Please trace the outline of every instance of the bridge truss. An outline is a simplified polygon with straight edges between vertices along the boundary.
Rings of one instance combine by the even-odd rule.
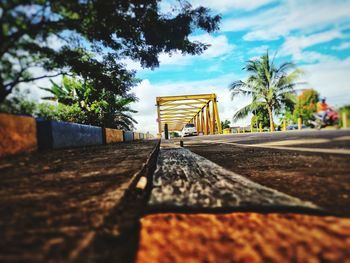
[[[158,128],[159,136],[164,130],[164,125],[167,124],[169,131],[181,131],[184,125],[188,123],[193,123],[197,129],[197,133],[203,133],[204,135],[221,133],[221,127],[216,94],[199,94],[197,95],[189,95],[175,96],[157,97],[156,101],[158,120]]]

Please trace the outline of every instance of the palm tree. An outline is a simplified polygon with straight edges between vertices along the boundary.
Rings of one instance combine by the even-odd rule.
[[[290,62],[286,62],[277,67],[274,65],[274,58],[270,60],[268,51],[258,59],[253,60],[249,60],[243,70],[247,71],[250,75],[246,81],[239,80],[231,83],[230,88],[232,99],[238,94],[251,96],[252,100],[250,104],[242,108],[234,114],[233,119],[236,120],[247,116],[251,112],[260,108],[263,107],[267,110],[269,117],[271,131],[275,131],[273,117],[274,112],[277,112],[287,106],[294,104],[294,86],[301,83],[296,82],[302,72],[302,71],[296,68],[294,64]]]
[[[125,97],[118,96],[114,94],[107,96],[106,103],[107,101],[107,106],[104,110],[100,117],[100,121],[102,126],[119,129],[128,130],[134,130],[134,124],[137,124],[137,122],[132,116],[133,113],[137,113],[137,111],[132,109],[129,105],[138,100],[132,95]]]

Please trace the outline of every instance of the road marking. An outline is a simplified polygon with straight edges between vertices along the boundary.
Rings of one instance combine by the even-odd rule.
[[[297,140],[291,140],[275,141],[263,143],[255,144],[256,145],[276,146],[281,146],[294,145],[311,144],[311,143],[318,144],[331,142],[331,140],[329,139],[299,139]]]
[[[333,140],[335,141],[348,141],[349,140],[350,142],[350,136],[340,136],[342,137],[338,137]]]
[[[204,141],[202,142],[217,144],[225,144],[232,145],[240,147],[245,147],[250,148],[248,147],[272,149],[283,150],[297,151],[306,152],[324,153],[337,154],[350,155],[350,149],[336,149],[318,148],[314,148],[294,147],[290,147],[276,146],[260,144],[243,144],[230,142],[224,141]]]

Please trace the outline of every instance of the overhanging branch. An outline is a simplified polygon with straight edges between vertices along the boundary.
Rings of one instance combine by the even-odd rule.
[[[11,90],[12,90],[12,88],[21,83],[28,82],[30,82],[46,78],[51,78],[56,77],[62,75],[69,75],[68,73],[64,72],[60,72],[55,74],[49,75],[45,75],[37,77],[30,78],[24,79],[20,79],[4,85],[6,89]]]

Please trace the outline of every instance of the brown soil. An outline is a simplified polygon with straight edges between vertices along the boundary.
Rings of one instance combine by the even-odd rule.
[[[265,186],[270,187],[299,198],[310,201],[339,215],[350,216],[350,161],[348,155],[335,155],[297,152],[255,148],[245,148],[222,144],[213,145],[203,144],[191,145],[185,147],[192,151],[232,171],[242,175]]]
[[[137,258],[137,262],[253,262],[347,262],[350,257],[350,219],[331,217],[322,217],[292,214],[268,214],[246,213],[228,214],[157,214],[144,217],[141,221],[140,243]]]
[[[140,175],[149,176],[153,173],[155,162],[155,153],[150,162],[145,166],[157,144],[155,140],[76,149],[44,152],[7,158],[0,160],[0,230],[1,234],[0,245],[0,262],[35,262],[98,261],[105,262],[119,260],[125,262],[132,261],[136,249],[138,237],[138,218],[145,204],[147,196],[146,192],[137,192],[133,186]]]

